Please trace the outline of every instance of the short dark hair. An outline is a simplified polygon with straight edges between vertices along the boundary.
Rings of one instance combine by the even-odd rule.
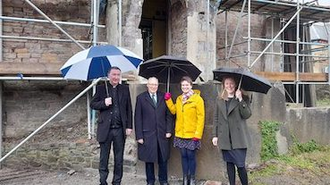
[[[184,81],[186,81],[191,85],[193,85],[193,83],[192,79],[188,76],[183,76],[181,79],[180,84]]]
[[[121,69],[119,67],[115,66],[111,66],[108,71],[109,74],[111,70],[114,69],[121,71]]]

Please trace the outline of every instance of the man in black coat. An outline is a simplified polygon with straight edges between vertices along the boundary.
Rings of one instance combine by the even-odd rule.
[[[170,138],[172,134],[173,126],[173,119],[165,103],[164,97],[164,93],[158,92],[158,78],[152,77],[148,79],[147,86],[148,90],[138,95],[136,103],[135,114],[135,129],[136,137],[138,144],[138,156],[139,160],[144,161],[146,168],[146,178],[148,185],[154,185],[155,181],[154,167],[154,163],[157,162],[159,167],[158,172],[159,181],[161,185],[165,185],[168,184],[167,171],[167,162],[169,158],[170,148]]]
[[[100,162],[99,166],[100,182],[101,185],[107,185],[107,180],[109,172],[108,167],[109,157],[111,146],[113,143],[114,161],[114,167],[112,185],[120,185],[123,174],[123,160],[125,140],[126,136],[131,134],[132,130],[132,111],[130,93],[128,87],[119,83],[121,75],[121,70],[117,67],[111,67],[108,72],[109,82],[106,82],[108,89],[104,84],[97,86],[96,93],[93,98],[90,105],[92,109],[99,110],[100,113],[98,118],[97,139],[100,145]]]

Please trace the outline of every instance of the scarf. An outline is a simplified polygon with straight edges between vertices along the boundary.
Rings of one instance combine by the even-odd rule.
[[[191,96],[195,93],[194,92],[193,90],[188,91],[190,92],[184,93],[182,95],[182,100],[183,104],[187,102],[187,101],[190,97]]]

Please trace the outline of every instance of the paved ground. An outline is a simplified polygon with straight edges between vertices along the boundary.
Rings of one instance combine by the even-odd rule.
[[[53,172],[38,170],[19,170],[4,168],[0,170],[0,185],[98,185],[98,171],[95,169],[86,169],[81,172],[74,172],[71,176],[66,172],[57,171]],[[122,185],[142,185],[146,184],[144,175],[138,175],[130,173],[124,173],[123,182],[122,180]],[[180,185],[183,183],[180,180],[171,178],[169,182],[172,185]],[[207,183],[204,181],[199,181],[198,185],[214,184],[215,185],[221,183]],[[111,175],[108,180],[109,184],[111,181]]]

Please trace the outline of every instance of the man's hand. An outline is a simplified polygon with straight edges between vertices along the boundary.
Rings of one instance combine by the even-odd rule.
[[[112,98],[110,97],[106,98],[105,99],[105,105],[107,106],[112,105]]]
[[[166,133],[166,138],[170,138],[172,134],[170,133]]]
[[[132,129],[126,129],[126,134],[127,136],[131,135],[132,131]]]
[[[216,146],[218,145],[218,137],[213,137],[212,140],[213,145]]]
[[[143,139],[139,139],[136,141],[140,144],[143,144],[144,142],[144,140]]]

